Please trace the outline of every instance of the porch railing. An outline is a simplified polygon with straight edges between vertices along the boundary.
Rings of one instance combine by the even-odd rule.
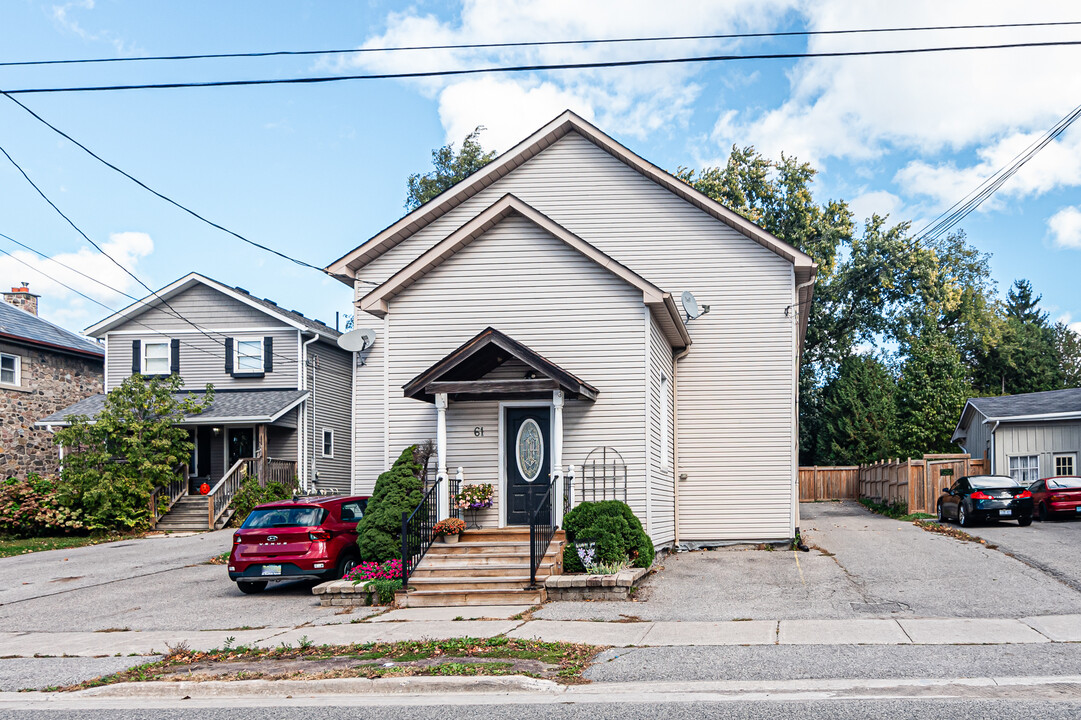
[[[189,470],[187,465],[183,465],[179,470],[178,475],[164,487],[156,488],[152,491],[149,503],[149,508],[153,526],[171,509],[181,497],[188,494],[189,488]]]
[[[288,460],[269,458],[266,465],[265,475],[261,478],[260,483],[265,486],[268,482],[272,482],[290,486],[296,481],[297,475],[297,462]]]
[[[212,531],[221,517],[229,507],[233,497],[239,489],[244,479],[258,474],[258,460],[254,458],[240,458],[210,491],[207,496],[208,512],[208,526]]]
[[[434,528],[438,520],[438,502],[437,493],[442,479],[438,477],[427,491],[419,504],[410,514],[402,513],[401,539],[402,555],[402,591],[407,592],[408,578],[433,543],[435,537]]]
[[[551,495],[557,476],[553,475],[546,486],[537,487],[530,485],[528,490],[529,507],[535,508],[530,517],[530,588],[536,588],[536,574],[542,561],[555,534],[556,524],[553,517],[554,511],[551,500]],[[543,487],[544,491],[538,503],[534,503],[535,493],[540,492]]]

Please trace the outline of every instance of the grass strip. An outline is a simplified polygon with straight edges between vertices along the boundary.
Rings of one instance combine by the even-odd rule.
[[[109,535],[69,536],[26,538],[0,538],[0,558],[9,557],[43,551],[75,548],[141,537],[141,534],[124,535],[116,534]]]

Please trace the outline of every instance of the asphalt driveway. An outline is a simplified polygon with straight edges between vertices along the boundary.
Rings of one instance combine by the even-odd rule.
[[[1003,551],[1057,579],[1075,590],[1081,593],[1081,518],[1068,517],[1044,522],[1037,521],[1027,528],[1019,528],[1016,523],[1007,522],[976,526],[965,530],[998,546],[999,550]]]
[[[1068,533],[1081,530],[1081,524],[1065,523],[1060,527],[987,527],[988,535],[1007,537],[997,549],[928,532],[913,525],[870,513],[856,502],[802,504],[801,511],[803,538],[814,547],[809,554],[784,550],[726,549],[680,553],[663,559],[663,569],[644,582],[636,602],[553,602],[533,615],[546,619],[662,620],[710,620],[899,617],[932,617],[1017,618],[1037,614],[1081,613],[1081,588],[1067,583],[1052,570],[1010,556],[1008,548],[1026,542],[1024,553],[1042,554],[1042,542],[1057,546],[1069,542]],[[1064,533],[1061,540],[1048,539],[1057,533]]]
[[[207,561],[230,548],[232,530],[196,534],[158,536],[79,548],[42,552],[0,559],[0,631],[61,631],[235,629],[248,627],[287,626],[348,620],[352,617],[336,616],[333,608],[322,608],[311,592],[312,582],[273,583],[264,594],[250,596],[239,593],[223,565],[210,565]],[[357,617],[367,614],[360,608]]]

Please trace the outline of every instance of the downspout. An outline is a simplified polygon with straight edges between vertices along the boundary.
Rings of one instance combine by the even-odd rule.
[[[799,415],[799,366],[801,351],[797,350],[794,356],[794,391],[795,401],[794,405],[793,432],[794,436],[793,449],[794,455],[793,459],[794,467],[793,487],[794,525],[795,533],[793,538],[796,548],[804,552],[809,552],[809,547],[803,542],[800,530],[799,491],[799,466],[798,459],[799,443],[798,439]],[[803,288],[813,285],[817,280],[813,274],[809,280],[796,285],[795,289],[796,317],[796,334],[800,334],[800,325],[802,317],[802,306],[800,302],[800,293]],[[801,347],[801,341],[797,339],[797,348]]]
[[[308,462],[307,444],[308,426],[308,408],[312,408],[312,417],[311,424],[314,425],[314,388],[312,388],[312,397],[305,401],[305,411],[301,419],[301,431],[300,446],[302,450],[301,455],[303,463],[299,473],[303,489],[309,489],[308,482],[308,468],[311,463]],[[301,390],[308,390],[307,381],[308,346],[318,340],[319,335],[315,335],[310,339],[303,342],[301,353]],[[310,459],[314,462],[314,456]]]
[[[672,407],[673,421],[673,448],[672,465],[673,473],[674,529],[673,546],[678,548],[679,542],[679,485],[682,476],[679,471],[679,434],[678,411],[678,362],[689,354],[690,346],[673,355],[672,387],[673,397]]]

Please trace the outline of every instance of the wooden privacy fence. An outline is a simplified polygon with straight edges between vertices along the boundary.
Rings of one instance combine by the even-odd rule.
[[[800,501],[853,499],[864,498],[886,503],[904,503],[910,512],[934,513],[941,490],[959,477],[987,472],[988,462],[982,459],[972,459],[968,454],[928,454],[922,459],[886,459],[870,465],[833,467],[800,467]]]

